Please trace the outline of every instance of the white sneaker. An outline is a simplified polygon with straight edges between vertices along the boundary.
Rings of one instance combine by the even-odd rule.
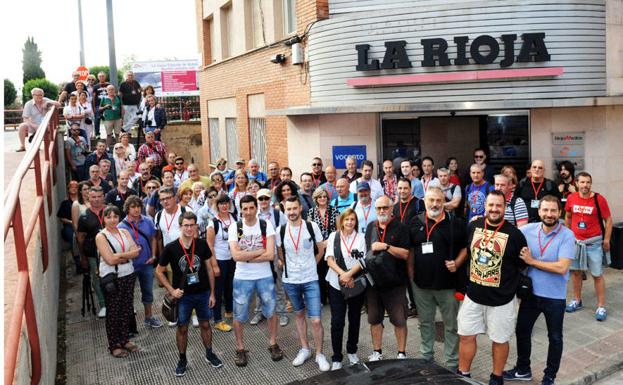
[[[302,365],[305,361],[311,357],[311,353],[309,349],[305,349],[304,348],[300,349],[297,355],[293,361],[292,362],[293,366],[297,367],[298,366]]]
[[[101,307],[97,315],[98,318],[105,318],[106,316],[106,307]]]
[[[398,354],[396,358],[397,359],[407,359],[407,358],[406,354],[402,353],[398,353]]]
[[[331,371],[334,371],[342,369],[342,363],[340,362],[332,362],[331,367]]]
[[[191,317],[191,319],[193,327],[198,328],[199,326],[199,322],[197,316],[193,314]]]
[[[382,360],[383,358],[382,354],[376,351],[372,351],[374,352],[368,357],[368,361],[372,362]]]
[[[170,327],[175,327],[177,326],[177,322],[170,322],[169,320],[168,325]]]
[[[263,314],[260,312],[258,313],[256,313],[254,317],[249,321],[250,325],[256,325],[260,323],[264,318]]]
[[[316,354],[315,360],[319,367],[320,371],[325,372],[330,370],[331,366],[327,360],[324,354]],[[339,363],[339,364],[341,368],[341,363]]]
[[[358,358],[357,354],[349,354],[351,353],[347,354],[348,359],[350,363],[350,365],[355,365],[359,363],[360,361],[359,356]]]

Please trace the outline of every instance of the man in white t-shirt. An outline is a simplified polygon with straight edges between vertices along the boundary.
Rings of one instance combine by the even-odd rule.
[[[301,348],[293,362],[294,367],[302,365],[311,355],[307,337],[307,329],[306,314],[311,319],[312,327],[312,333],[316,349],[316,356],[315,360],[321,371],[328,371],[331,366],[322,352],[323,334],[323,328],[321,320],[321,307],[320,290],[316,265],[324,253],[323,237],[320,229],[316,223],[302,220],[302,204],[296,195],[285,200],[285,211],[289,221],[280,226],[277,240],[280,262],[283,268],[282,280],[284,289],[292,303],[296,316],[296,326]]]
[[[362,182],[366,182],[369,184],[371,192],[371,198],[373,202],[379,197],[384,195],[384,191],[381,183],[377,180],[372,178],[374,164],[368,160],[364,160],[362,163],[362,176],[351,183],[349,188],[350,192],[356,194],[358,184]]]
[[[243,325],[248,319],[250,301],[255,291],[261,299],[263,315],[268,319],[269,339],[269,349],[272,361],[280,361],[284,354],[276,342],[277,328],[277,318],[275,312],[276,297],[273,270],[270,265],[274,258],[275,238],[275,232],[271,223],[257,218],[257,199],[251,195],[246,195],[240,199],[240,205],[242,220],[235,225],[229,226],[229,241],[231,253],[236,265],[233,282],[234,312],[233,326],[236,339],[236,345],[235,364],[240,367],[247,366],[247,352],[244,348],[243,339]]]
[[[42,122],[50,106],[61,107],[61,104],[57,102],[44,97],[44,91],[40,88],[33,88],[31,91],[32,99],[25,103],[22,115],[23,121],[18,128],[19,133],[20,147],[15,151],[20,152],[25,151],[25,140],[29,135],[34,136],[39,126]]]

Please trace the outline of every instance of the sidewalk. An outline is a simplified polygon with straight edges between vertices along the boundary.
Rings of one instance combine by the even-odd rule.
[[[239,369],[233,364],[234,347],[234,334],[213,330],[213,349],[225,363],[221,369],[214,369],[208,366],[203,359],[204,352],[197,329],[190,328],[188,349],[189,369],[186,376],[178,379],[173,374],[177,359],[175,343],[175,330],[167,327],[146,330],[142,325],[143,316],[139,290],[135,291],[135,305],[140,335],[133,340],[142,350],[126,359],[117,359],[108,354],[106,347],[105,322],[89,316],[80,316],[82,279],[73,274],[71,258],[67,256],[67,291],[66,296],[67,384],[178,384],[282,384],[316,375],[319,371],[313,359],[296,369],[290,364],[299,349],[292,313],[288,327],[279,328],[278,342],[285,353],[284,361],[271,362],[267,348],[266,321],[257,326],[245,325],[245,343],[249,352],[249,365]],[[557,384],[589,384],[623,367],[623,311],[623,274],[619,270],[607,269],[608,304],[609,316],[606,322],[595,322],[593,311],[595,299],[591,278],[586,282],[584,302],[586,308],[576,313],[565,315],[565,349]],[[532,358],[534,379],[530,384],[540,384],[547,351],[547,334],[544,320],[541,316],[534,329]],[[479,348],[472,370],[472,376],[479,381],[487,381],[491,369],[490,342],[484,337],[479,337]],[[409,319],[408,357],[417,358],[419,342],[417,319]],[[371,353],[370,330],[363,315],[358,355],[364,359]],[[395,340],[391,327],[387,327],[384,334],[384,357],[394,358],[396,351]],[[330,360],[330,314],[328,306],[323,309],[324,350]],[[163,290],[156,287],[154,312],[159,317]],[[507,368],[512,367],[517,357],[513,339]],[[435,343],[435,358],[440,362],[442,355],[442,342]]]

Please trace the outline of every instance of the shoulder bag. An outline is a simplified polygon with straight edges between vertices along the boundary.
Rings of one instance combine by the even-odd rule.
[[[354,278],[354,286],[352,288],[340,285],[340,290],[345,300],[361,295],[366,290],[368,283],[364,274],[361,274]],[[346,266],[340,243],[340,238],[341,236],[339,231],[335,232],[334,245],[334,255],[336,262],[340,267],[342,269],[346,271],[348,270]],[[351,254],[352,257],[358,259],[364,256],[359,250],[353,250]]]

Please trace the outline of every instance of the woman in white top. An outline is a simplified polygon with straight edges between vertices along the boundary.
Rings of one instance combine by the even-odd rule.
[[[191,187],[192,193],[192,197],[188,205],[192,208],[193,212],[197,213],[203,206],[205,201],[205,195],[203,194],[205,187],[202,182],[194,182]]]
[[[237,213],[238,217],[241,217],[240,203],[240,199],[247,194],[247,189],[249,182],[248,176],[244,170],[236,170],[234,178],[234,188],[229,192],[229,196],[234,204],[235,209],[235,213]]]
[[[83,119],[81,124],[81,128],[85,130],[87,135],[87,143],[90,147],[91,140],[94,136],[94,127],[93,125],[94,115],[91,102],[88,99],[88,95],[87,91],[81,91],[78,95],[78,104],[84,115],[84,119]]]
[[[221,313],[221,307],[224,299],[225,313],[225,317],[231,317],[233,313],[233,280],[235,265],[230,252],[228,238],[228,230],[229,226],[236,226],[236,221],[229,211],[231,203],[230,197],[225,194],[219,194],[215,199],[215,204],[217,212],[216,217],[208,223],[206,234],[207,243],[212,253],[216,258],[211,259],[212,262],[216,261],[217,266],[212,264],[216,280],[215,289],[216,303],[212,310],[214,317],[215,328],[222,331],[230,331],[231,327],[223,321]]]
[[[135,281],[135,277],[132,260],[140,254],[140,247],[136,245],[132,237],[127,230],[117,228],[121,215],[120,211],[116,206],[110,205],[104,209],[103,214],[104,227],[95,238],[96,244],[100,257],[99,271],[100,281],[107,275],[111,273],[117,273],[116,290],[112,291],[108,290],[108,286],[102,287],[104,293],[106,305],[106,330],[109,351],[115,357],[120,358],[127,357],[129,352],[138,352],[138,347],[130,342],[128,338],[130,319],[133,315],[133,292]]]
[[[136,160],[136,152],[135,148],[133,144],[129,143],[130,138],[130,134],[125,132],[120,135],[120,142],[125,148],[125,153],[128,160]]]
[[[127,164],[129,160],[127,156],[125,147],[120,143],[115,143],[113,150],[113,157],[116,171],[115,175],[119,175],[121,171],[125,171],[127,168]]]
[[[341,286],[354,287],[354,279],[361,270],[357,259],[352,256],[357,251],[363,253],[358,255],[366,255],[365,235],[356,231],[359,227],[357,215],[353,209],[347,208],[338,219],[337,231],[329,235],[325,256],[329,269],[326,276],[329,286],[329,300],[331,312],[331,337],[333,352],[331,370],[339,370],[342,366],[341,362],[343,358],[342,349],[343,334],[345,326],[345,318],[348,314],[348,334],[346,350],[350,364],[358,363],[357,348],[360,328],[361,310],[365,296],[365,292],[346,300],[340,291]],[[336,242],[339,242],[339,251],[341,251],[341,257],[335,252]]]

